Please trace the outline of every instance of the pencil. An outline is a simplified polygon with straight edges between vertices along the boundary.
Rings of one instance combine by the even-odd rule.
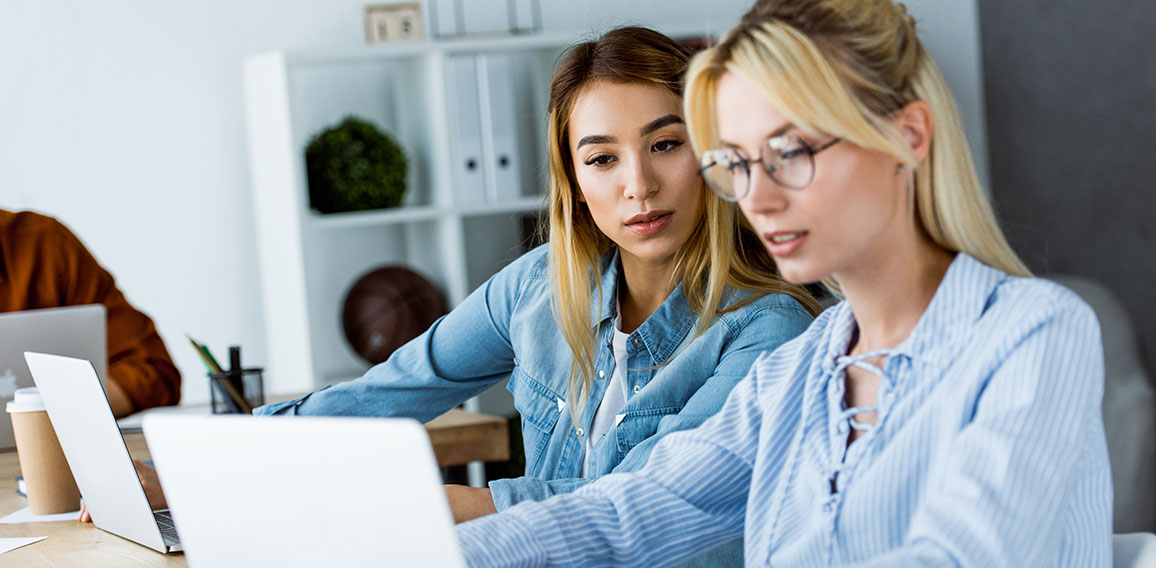
[[[223,372],[223,370],[212,355],[208,348],[195,340],[191,336],[187,335],[186,336],[196,351],[209,371],[215,373]]]

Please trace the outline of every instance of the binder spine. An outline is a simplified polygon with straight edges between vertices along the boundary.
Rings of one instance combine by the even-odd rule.
[[[509,55],[477,55],[479,103],[483,136],[487,198],[491,202],[506,202],[518,199],[522,196],[521,172],[521,156],[518,143],[518,125],[512,69]]]
[[[445,60],[448,114],[450,125],[450,159],[452,166],[455,198],[459,204],[464,205],[485,203],[486,199],[485,159],[483,153],[483,135],[480,112],[478,83],[475,56],[453,56]]]

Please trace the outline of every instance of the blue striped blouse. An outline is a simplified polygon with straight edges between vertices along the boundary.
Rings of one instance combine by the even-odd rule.
[[[460,542],[471,566],[663,565],[742,535],[747,565],[814,566],[846,565],[911,566],[1108,566],[1111,561],[1111,479],[1102,420],[1103,360],[1098,324],[1092,310],[1068,290],[1043,280],[1012,277],[959,253],[923,315],[907,339],[890,350],[881,369],[864,362],[880,353],[846,356],[855,324],[850,306],[844,302],[827,311],[801,336],[757,360],[748,377],[733,390],[721,412],[696,429],[670,435],[655,448],[645,468],[633,473],[609,475],[573,494],[523,504],[458,527]],[[869,368],[881,377],[875,407],[845,408],[844,371],[849,364]],[[875,425],[852,424],[851,415],[873,409],[878,413]],[[851,427],[867,430],[847,447]]]

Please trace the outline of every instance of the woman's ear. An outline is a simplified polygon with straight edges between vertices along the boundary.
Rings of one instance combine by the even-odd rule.
[[[899,112],[895,120],[895,125],[908,143],[911,155],[917,164],[923,161],[929,152],[934,128],[932,115],[930,107],[925,101],[916,100],[903,107]]]

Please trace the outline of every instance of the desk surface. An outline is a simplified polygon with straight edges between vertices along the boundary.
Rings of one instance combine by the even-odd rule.
[[[179,553],[164,555],[96,528],[91,524],[67,521],[46,523],[0,524],[0,537],[48,537],[43,541],[0,555],[0,566],[40,567],[131,568],[138,567],[187,566],[184,555]],[[426,424],[440,466],[458,465],[473,461],[500,461],[508,459],[509,451],[506,420],[456,409]],[[14,477],[20,473],[16,451],[0,452],[0,516],[5,516],[26,506],[26,500],[15,493]],[[125,442],[133,458],[148,459],[149,455],[142,434],[125,434]]]

